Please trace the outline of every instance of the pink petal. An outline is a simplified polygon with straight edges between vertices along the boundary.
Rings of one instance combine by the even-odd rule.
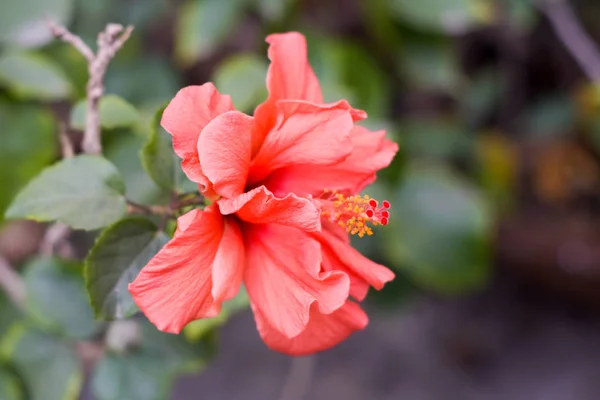
[[[187,323],[193,320],[217,315],[220,310],[220,303],[215,301],[211,294],[213,287],[212,283],[213,263],[221,245],[226,245],[230,251],[236,245],[232,242],[222,243],[224,226],[223,218],[214,207],[207,207],[204,211],[196,209],[179,218],[178,227],[173,239],[163,247],[159,253],[143,268],[134,282],[128,286],[135,302],[150,321],[163,331],[173,333],[179,333]],[[236,288],[218,288],[219,292],[231,293]],[[244,246],[240,240],[238,247]],[[231,236],[225,237],[231,241]],[[232,286],[236,283],[231,281]]]
[[[280,122],[266,137],[262,146],[256,155],[252,163],[249,175],[249,183],[259,183],[275,170],[297,164],[308,164],[331,165],[342,161],[349,156],[352,150],[352,143],[350,139],[350,134],[353,124],[348,104],[344,101],[328,105],[320,105],[299,101],[279,101],[278,106]]]
[[[276,101],[287,99],[292,100],[304,100],[316,103],[322,103],[323,101],[319,83],[308,61],[306,40],[302,34],[295,32],[290,33],[269,35],[266,40],[269,44],[268,56],[271,62],[267,75],[267,87],[270,95],[265,102],[257,107],[254,114],[260,127],[255,133],[255,148],[259,148],[263,138],[276,122]]]
[[[169,104],[164,111],[161,122],[162,126],[173,136],[173,147],[175,152],[182,160],[182,168],[189,179],[200,184],[206,189],[210,184],[201,169],[197,149],[198,139],[204,127],[214,118],[223,113],[234,109],[230,96],[220,94],[211,82],[200,86],[189,86],[180,90]]]
[[[346,273],[350,280],[350,289],[349,294],[358,301],[362,301],[367,295],[370,286],[368,282],[341,264],[338,258],[326,247],[322,247],[322,271],[342,271]]]
[[[340,308],[328,315],[320,313],[316,307],[311,308],[309,322],[305,329],[298,335],[292,338],[288,338],[272,327],[260,310],[252,304],[258,331],[265,344],[270,348],[279,352],[294,356],[308,355],[331,348],[344,340],[355,331],[364,329],[368,323],[368,318],[360,306],[353,302],[348,301]]]
[[[272,224],[251,226],[244,232],[246,241],[247,264],[244,276],[244,281],[253,306],[268,322],[272,327],[288,338],[296,336],[304,330],[309,321],[311,305],[315,302],[320,313],[331,314],[345,303],[349,293],[349,280],[346,274],[339,272],[320,272],[320,246],[317,242],[298,229]]]
[[[257,188],[231,199],[222,199],[218,201],[220,212],[224,215],[234,214],[243,221],[255,224],[263,224],[272,223],[286,225],[309,231],[317,231],[321,229],[321,224],[320,211],[315,204],[310,199],[297,197],[295,194],[289,194],[282,198],[277,198],[267,189],[263,185]]]
[[[224,228],[222,238],[217,252],[213,261],[212,276],[212,296],[216,302],[219,302],[233,298],[239,290],[243,276],[243,267],[245,263],[245,257],[243,239],[242,233],[235,218],[227,216],[224,219]]]
[[[377,171],[387,167],[392,161],[398,150],[398,145],[385,137],[385,131],[372,132],[363,127],[356,125],[349,134],[352,142],[352,153],[343,161],[335,165],[328,166],[311,164],[305,165],[293,165],[274,172],[264,184],[280,196],[292,192],[302,195],[318,195],[326,188],[331,190],[346,191],[353,193],[358,193],[375,180]]]
[[[368,259],[350,245],[328,229],[324,229],[320,232],[315,232],[310,234],[320,242],[323,249],[323,253],[327,253],[333,263],[337,262],[336,270],[346,271],[362,279],[377,290],[381,290],[386,283],[394,279],[395,275],[392,271],[387,268]]]
[[[207,124],[198,140],[198,153],[200,157],[200,163],[203,172],[212,184],[215,192],[224,197],[231,198],[243,193],[247,178],[251,154],[251,138],[253,122],[253,118],[237,111],[229,111],[216,117]]]

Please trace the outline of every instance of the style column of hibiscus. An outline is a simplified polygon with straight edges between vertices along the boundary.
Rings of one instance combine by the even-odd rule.
[[[222,302],[235,296],[243,282],[246,287],[260,336],[271,349],[292,355],[304,355],[330,348],[367,325],[368,317],[356,302],[364,299],[370,286],[378,290],[395,277],[390,270],[365,258],[350,245],[349,234],[372,235],[371,225],[387,225],[390,204],[356,194],[375,180],[377,171],[389,165],[398,150],[397,145],[384,137],[385,131],[372,132],[354,123],[366,117],[366,112],[352,108],[345,100],[334,103],[323,103],[320,85],[308,61],[305,37],[298,33],[285,33],[268,36],[270,65],[267,77],[268,99],[257,107],[253,117],[235,110],[229,96],[220,94],[211,83],[183,88],[164,110],[162,125],[173,137],[173,148],[182,161],[182,169],[212,204],[202,209],[196,209],[180,217],[174,237],[142,270],[129,289],[142,312],[163,332],[179,333],[190,321],[215,316],[220,312]]]

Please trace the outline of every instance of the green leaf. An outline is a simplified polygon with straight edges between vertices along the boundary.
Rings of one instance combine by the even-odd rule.
[[[25,399],[20,382],[16,376],[11,372],[4,368],[0,367],[0,400],[23,400]]]
[[[160,355],[166,371],[171,371],[174,373],[197,373],[203,369],[207,363],[216,353],[216,345],[214,335],[204,335],[200,340],[193,343],[188,342],[182,335],[174,335],[165,333],[157,330],[156,327],[146,320],[141,323],[142,348]]]
[[[75,229],[93,230],[109,225],[123,216],[126,212],[126,202],[123,194],[125,190],[123,181],[115,167],[108,161],[102,157],[90,155],[82,155],[66,159],[46,169],[29,183],[17,196],[6,213],[6,217],[32,219],[38,221],[60,220]]]
[[[233,298],[223,303],[222,309],[218,316],[210,318],[206,318],[193,321],[186,326],[183,332],[186,338],[191,341],[196,341],[202,339],[204,336],[215,328],[223,325],[232,316],[248,308],[249,304],[249,298],[246,289],[242,286],[239,293]]]
[[[180,63],[189,65],[198,60],[204,59],[211,55],[216,48],[227,38],[243,15],[242,7],[245,0],[232,0],[228,1],[216,0],[187,0],[179,9],[179,19],[175,36],[175,54]]]
[[[97,365],[92,378],[92,390],[98,400],[158,400],[167,398],[173,383],[178,374],[187,373],[197,373],[205,367],[210,359],[214,356],[215,348],[213,341],[214,336],[206,336],[202,341],[192,344],[187,342],[183,337],[164,333],[159,331],[147,321],[143,320],[141,324],[141,342],[137,348],[131,352],[120,354],[109,354]]]
[[[139,272],[148,262],[166,243],[169,239],[163,232],[159,232],[157,227],[151,222],[143,218],[135,218],[131,217],[120,221],[108,228],[100,235],[86,260],[85,269],[86,285],[91,302],[97,316],[106,319],[124,318],[133,314],[138,310],[128,290],[128,286],[137,276]]]
[[[144,204],[162,204],[169,201],[171,192],[167,193],[155,184],[149,176],[142,165],[140,157],[133,156],[140,153],[145,141],[145,137],[136,134],[127,133],[115,135],[104,148],[105,157],[115,165],[119,171],[126,185],[126,197],[132,201]]]
[[[30,400],[75,400],[79,398],[83,380],[81,369],[78,358],[69,343],[60,340],[42,332],[29,328],[24,325],[19,324],[13,326],[2,342],[0,349],[3,358],[10,360],[16,371],[23,379],[28,389]]]
[[[113,93],[127,99],[138,106],[149,104],[154,108],[159,106],[172,98],[174,93],[182,86],[179,80],[179,76],[172,65],[170,59],[163,57],[155,57],[148,56],[144,57],[136,57],[126,62],[116,63],[111,63],[110,70],[106,77],[106,89],[108,93]],[[151,86],[147,82],[152,82]]]
[[[177,171],[181,169],[175,159],[175,154],[173,150],[171,137],[160,125],[160,120],[165,107],[163,107],[156,112],[151,124],[151,131],[149,140],[142,149],[140,154],[142,164],[145,169],[154,182],[162,188],[170,192],[174,189],[176,182]]]
[[[14,104],[0,101],[0,136],[1,140],[0,151],[0,223],[2,220],[6,209],[13,198],[22,187],[45,167],[53,161],[57,154],[57,146],[55,136],[55,122],[50,112],[40,107],[28,105]]]
[[[49,18],[59,24],[68,24],[73,10],[73,0],[21,0],[17,1],[9,0],[0,0],[0,8],[2,11],[0,14],[0,42],[8,44],[10,43],[22,46],[38,46],[43,44],[52,38],[52,34],[48,28],[45,18]]]
[[[389,243],[386,247],[391,256],[412,281],[423,288],[445,294],[454,294],[481,288],[488,280],[490,272],[490,250],[492,217],[490,207],[476,190],[446,170],[434,168],[412,167],[408,171],[393,203],[393,216],[386,230],[391,230],[386,237]]]
[[[137,109],[132,105],[123,99],[115,95],[107,95],[102,97],[99,104],[100,122],[102,128],[107,129],[111,129],[134,126],[140,121],[140,115]],[[70,124],[73,128],[81,130],[85,129],[86,107],[86,101],[82,100],[73,107],[70,118]]]
[[[55,333],[76,338],[86,338],[91,336],[99,329],[99,323],[94,320],[93,312],[89,304],[85,290],[82,272],[82,266],[78,263],[71,263],[50,258],[39,258],[27,266],[24,275],[27,292],[26,310],[30,318],[40,325]]]
[[[250,111],[257,105],[266,98],[267,92],[265,83],[267,70],[268,66],[265,60],[253,54],[239,54],[227,58],[217,69],[214,75],[213,80],[221,93],[230,94],[236,108],[243,111]]]
[[[156,352],[142,350],[136,353],[123,355],[108,354],[98,364],[92,378],[92,390],[97,400],[159,400],[167,398],[174,379],[173,374],[166,372],[164,362]]]
[[[403,50],[398,58],[398,67],[401,73],[409,84],[414,87],[421,90],[439,90],[454,94],[459,87],[462,81],[458,57],[452,44],[444,40],[438,41],[431,41],[416,39],[405,44]]]
[[[5,295],[3,291],[0,291],[0,338],[5,334],[7,329],[21,317],[19,312],[9,298]]]
[[[70,82],[59,66],[49,59],[41,54],[30,52],[21,52],[19,53],[8,53],[0,56],[0,83],[8,88],[14,95],[24,99],[47,100],[58,100],[68,97],[72,91],[72,87]]]
[[[336,101],[342,98],[349,100],[353,105],[367,111],[370,118],[380,118],[386,116],[390,95],[390,89],[384,73],[366,49],[352,42],[343,42],[316,36],[309,39],[309,56],[316,73],[322,84],[325,101]]]
[[[390,0],[390,9],[396,16],[401,21],[413,27],[424,31],[439,32],[462,32],[473,28],[480,24],[491,22],[494,14],[493,3],[489,0],[420,0],[417,4],[412,0]]]
[[[436,119],[412,118],[400,122],[400,131],[406,134],[403,137],[402,147],[410,156],[415,157],[434,159],[447,159],[470,155],[473,145],[471,138],[465,132],[465,128],[460,125],[457,120],[450,118],[444,118],[440,117]]]
[[[286,13],[286,9],[290,8],[297,0],[254,0],[257,10],[263,18],[269,21],[275,22],[280,21],[284,17]]]

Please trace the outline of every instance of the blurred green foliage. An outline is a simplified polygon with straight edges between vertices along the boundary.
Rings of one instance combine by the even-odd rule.
[[[519,43],[540,28],[538,14],[528,0],[377,0],[317,2],[294,0],[135,0],[0,0],[0,229],[11,223],[2,219],[10,203],[7,215],[44,221],[61,220],[76,228],[91,230],[96,240],[83,268],[81,261],[30,257],[22,271],[27,291],[26,307],[19,311],[0,293],[0,399],[66,400],[78,398],[84,376],[78,353],[82,338],[94,344],[109,336],[112,324],[94,321],[93,316],[118,321],[138,311],[127,290],[128,283],[168,239],[173,223],[142,217],[124,219],[126,199],[143,204],[164,204],[197,189],[181,172],[167,133],[158,125],[165,105],[182,86],[213,81],[221,92],[231,95],[237,108],[249,113],[266,97],[265,78],[268,65],[264,36],[274,31],[299,30],[308,37],[310,59],[328,102],[344,98],[370,115],[364,124],[371,129],[386,129],[389,137],[399,142],[401,150],[391,166],[365,192],[392,203],[390,226],[376,229],[375,235],[356,242],[357,249],[394,269],[399,277],[374,297],[375,303],[393,308],[418,291],[444,295],[459,295],[482,289],[491,277],[493,240],[499,216],[519,206],[518,176],[522,172],[517,153],[527,144],[541,147],[577,137],[597,155],[600,150],[600,90],[595,86],[529,84],[527,92],[510,92],[512,86],[525,85],[513,71],[525,68],[504,41],[507,36]],[[133,317],[141,329],[133,343],[110,344],[91,373],[91,390],[97,400],[166,399],[177,374],[201,371],[215,352],[215,330],[249,305],[245,291],[225,304],[219,317],[193,322],[179,337],[160,333],[143,318]],[[100,105],[105,158],[84,155],[61,161],[57,135],[61,121],[67,124],[69,136],[79,140],[84,123],[87,64],[78,52],[65,43],[53,42],[42,17],[47,16],[68,26],[91,46],[108,21],[135,25],[134,34],[110,65],[105,80],[107,93]]]

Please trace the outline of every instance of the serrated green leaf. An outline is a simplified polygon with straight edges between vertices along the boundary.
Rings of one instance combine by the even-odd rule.
[[[43,44],[52,38],[52,34],[48,28],[45,18],[49,18],[58,24],[68,24],[73,10],[73,0],[21,0],[17,1],[9,0],[0,0],[0,7],[0,42],[7,44],[15,44],[19,46],[38,46]]]
[[[488,281],[491,269],[490,264],[491,225],[492,221],[491,209],[482,196],[467,183],[443,169],[428,167],[412,167],[407,172],[405,179],[392,203],[394,208],[394,216],[386,230],[390,231],[386,237],[388,241],[387,249],[391,258],[418,286],[444,294],[455,294],[481,288]]]
[[[27,295],[26,307],[28,316],[39,325],[55,333],[76,338],[86,338],[92,336],[98,329],[100,324],[94,320],[94,316],[86,295],[81,265],[77,263],[70,263],[56,259],[48,258],[40,258],[35,260],[26,267],[24,274],[24,280],[26,285]]]
[[[167,398],[174,379],[174,374],[166,372],[164,362],[158,353],[142,349],[141,351],[124,355],[108,354],[101,360],[97,366],[92,379],[92,390],[97,400],[159,400]]]
[[[11,91],[14,95],[25,99],[46,100],[56,100],[63,99],[69,96],[73,90],[70,82],[59,66],[42,54],[30,52],[20,52],[18,53],[8,53],[0,56],[0,83]]]
[[[208,57],[227,36],[232,30],[243,14],[244,0],[233,0],[229,1],[215,0],[187,0],[179,9],[179,19],[175,36],[176,44],[175,53],[178,60],[185,65],[189,65],[196,61]]]
[[[20,382],[16,376],[11,372],[4,368],[0,367],[0,400],[24,400],[25,398]]]
[[[140,154],[142,164],[148,174],[157,185],[170,192],[175,188],[177,172],[180,168],[175,159],[175,154],[173,150],[171,137],[160,125],[160,120],[165,107],[163,107],[156,112],[151,124],[151,130],[149,139],[142,149]]]
[[[107,129],[111,129],[135,126],[140,121],[140,115],[137,109],[132,105],[120,97],[115,95],[107,95],[101,98],[99,105],[100,123],[102,128]],[[71,111],[70,122],[71,127],[76,129],[83,130],[85,126],[86,110],[86,101],[82,100],[77,103]]]
[[[57,155],[57,146],[55,138],[55,122],[50,112],[40,107],[35,106],[9,103],[0,100],[0,189],[0,223],[2,220],[6,209],[13,198],[22,187],[45,167],[51,163]]]
[[[128,290],[128,286],[137,276],[139,272],[148,262],[164,245],[169,239],[163,232],[159,232],[157,227],[151,222],[143,218],[135,218],[131,217],[118,222],[105,230],[97,240],[86,260],[85,269],[86,285],[91,302],[97,316],[106,319],[124,318],[133,314],[138,310]]]
[[[0,349],[2,357],[10,361],[27,386],[30,400],[78,400],[82,386],[83,378],[78,358],[70,344],[42,332],[29,328],[24,325],[19,324],[13,326],[2,342]]]
[[[220,92],[230,95],[236,108],[243,111],[250,111],[268,96],[265,83],[267,70],[268,66],[265,60],[253,54],[239,54],[230,57],[220,64],[216,70],[213,81]]]
[[[107,160],[99,156],[89,155],[81,155],[61,161],[46,169],[29,183],[17,196],[6,213],[6,217],[31,219],[39,221],[48,221],[59,220],[76,229],[94,230],[109,225],[123,216],[126,212],[126,202],[123,194],[125,190],[123,181],[115,167]]]

